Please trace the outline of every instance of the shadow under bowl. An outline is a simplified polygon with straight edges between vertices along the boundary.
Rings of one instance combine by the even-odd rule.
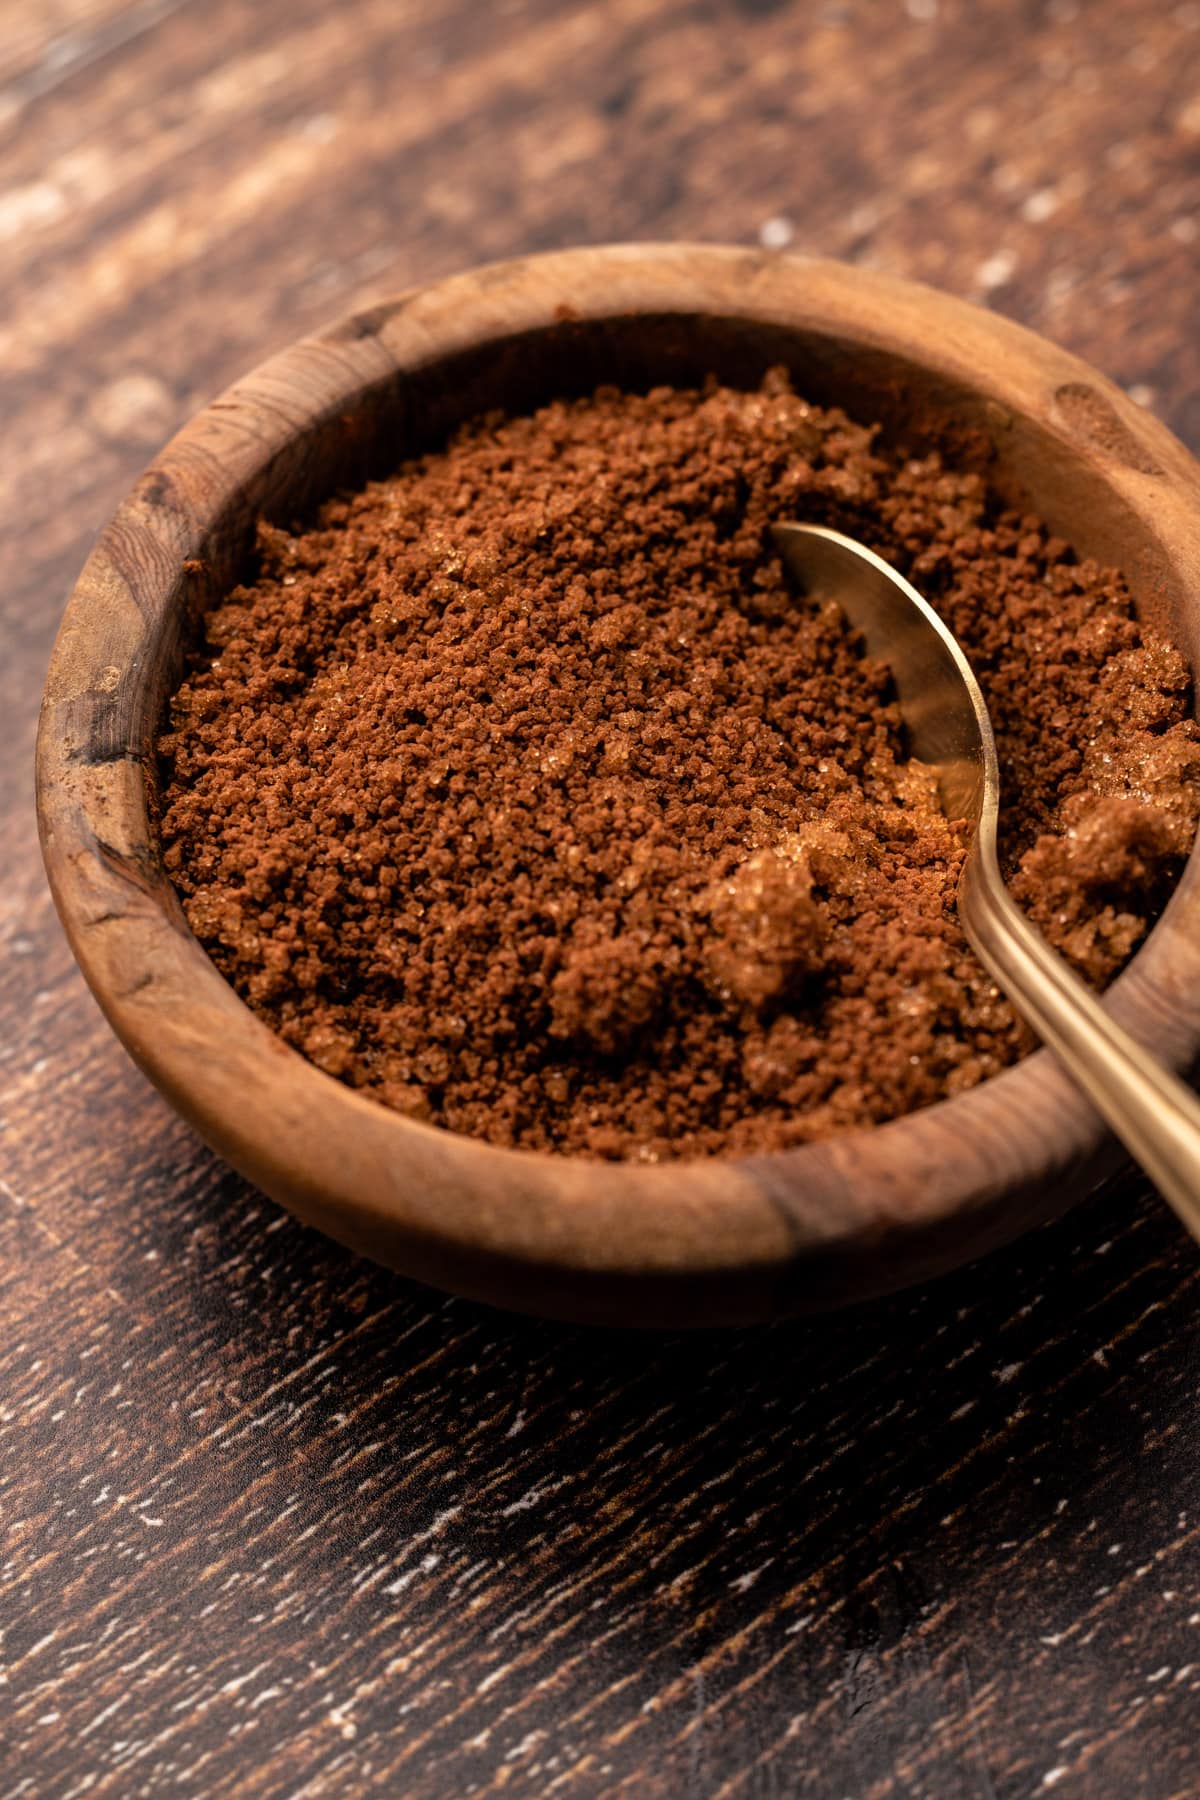
[[[631,1324],[719,1324],[832,1305],[895,1288],[976,1256],[1085,1195],[1121,1153],[1044,1050],[971,1091],[885,1125],[780,1153],[642,1166],[509,1151],[402,1118],[309,1065],[249,1012],[192,935],[162,866],[147,800],[157,779],[153,740],[204,612],[246,572],[258,516],[289,522],[327,496],[442,440],[457,423],[492,407],[518,411],[607,382],[630,387],[697,382],[709,373],[742,386],[783,362],[806,399],[842,407],[911,446],[935,445],[1037,514],[1078,549],[1124,571],[1142,616],[1167,633],[1197,669],[1200,641],[1200,469],[1171,435],[1110,382],[1068,354],[1003,319],[923,288],[830,263],[709,245],[590,247],[494,266],[397,297],[284,350],[201,412],[160,454],[103,534],[72,595],[50,667],[38,741],[38,811],[47,871],[74,954],[112,1025],[141,1068],[203,1137],[248,1178],[303,1219],[382,1262],[442,1288],[548,1316]],[[1200,1051],[1200,899],[1194,854],[1168,909],[1104,1001],[1119,1020],[1177,1070]]]

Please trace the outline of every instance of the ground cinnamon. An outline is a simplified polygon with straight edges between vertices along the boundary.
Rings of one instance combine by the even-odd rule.
[[[871,430],[804,403],[777,372],[757,392],[605,391],[520,418],[489,417],[365,491],[332,499],[309,528],[260,527],[257,572],[215,611],[162,738],[164,856],[194,931],[252,1008],[321,1068],[407,1114],[511,1146],[638,1158],[774,1149],[885,1119],[968,1087],[1016,1059],[1032,1042],[964,944],[953,907],[962,831],[940,814],[928,775],[906,760],[886,670],[860,657],[838,614],[797,603],[768,544],[771,521],[796,516],[854,533],[895,562],[941,609],[970,652],[993,710],[1003,766],[1005,847],[1015,894],[1092,983],[1107,981],[1142,938],[1174,880],[1195,830],[1200,752],[1183,658],[1136,623],[1122,579],[1074,556],[1037,521],[1000,507],[979,476],[880,451]]]

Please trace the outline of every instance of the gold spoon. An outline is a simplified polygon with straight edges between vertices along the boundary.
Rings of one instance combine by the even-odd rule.
[[[1153,1180],[1193,1236],[1200,1240],[1200,1099],[1117,1024],[1021,912],[1004,885],[997,855],[999,772],[993,729],[982,693],[957,639],[919,593],[885,561],[858,542],[825,528],[785,522],[772,530],[785,565],[810,597],[837,603],[872,655],[890,666],[913,755],[937,769],[942,806],[948,815],[975,823],[956,898],[963,929],[980,960],[1046,1044],[1054,1050],[1078,1086]]]

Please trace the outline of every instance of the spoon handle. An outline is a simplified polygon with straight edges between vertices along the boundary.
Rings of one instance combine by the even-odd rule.
[[[977,837],[963,869],[958,896],[959,913],[967,936],[980,959],[1038,1035],[1056,1053],[1082,1091],[1151,1178],[1193,1236],[1200,1240],[1200,1099],[1109,1016],[1092,993],[1028,921],[1009,894],[1001,876],[993,847]]]

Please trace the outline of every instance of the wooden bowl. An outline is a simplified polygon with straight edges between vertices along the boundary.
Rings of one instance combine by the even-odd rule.
[[[1196,669],[1200,648],[1200,469],[1163,427],[1088,366],[1005,320],[928,290],[833,264],[735,249],[681,246],[588,248],[503,264],[402,295],[283,351],[210,405],[165,448],[107,528],[76,586],[52,657],[38,744],[38,806],[46,863],[60,915],[85,976],[126,1048],[177,1109],[234,1166],[299,1216],[370,1256],[440,1287],[529,1311],[608,1322],[716,1324],[829,1305],[896,1287],[977,1255],[1081,1197],[1118,1158],[1115,1145],[1045,1051],[965,1094],[891,1123],[824,1143],[741,1160],[634,1167],[505,1150],[404,1119],[315,1069],[253,1017],[190,933],[161,863],[146,798],[157,777],[152,742],[200,616],[243,572],[257,515],[289,521],[326,495],[440,439],[458,421],[491,407],[519,409],[605,381],[629,386],[696,381],[710,371],[737,385],[784,361],[806,398],[841,405],[911,443],[939,439],[1079,548],[1125,571],[1143,615],[1168,631]],[[1179,1070],[1200,1050],[1200,904],[1195,855],[1168,910],[1105,1001],[1128,1028]]]

